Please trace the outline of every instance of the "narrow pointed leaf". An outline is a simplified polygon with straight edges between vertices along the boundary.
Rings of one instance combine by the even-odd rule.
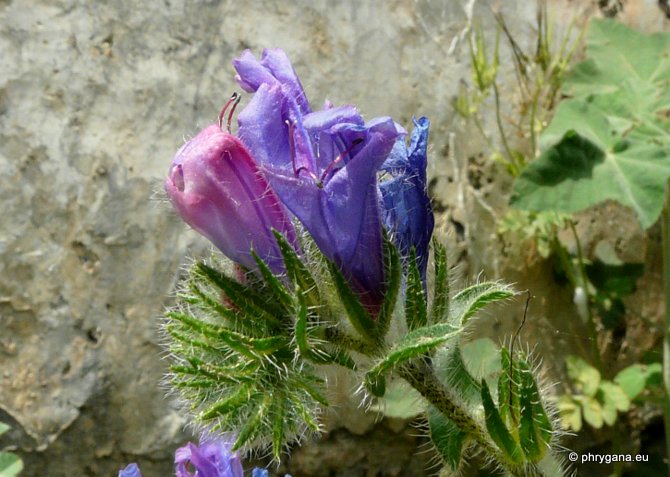
[[[409,262],[407,266],[407,282],[405,294],[405,316],[408,328],[411,331],[427,324],[427,307],[421,275],[418,267],[415,250],[412,249]]]
[[[317,307],[322,304],[319,291],[315,279],[297,254],[294,249],[278,231],[272,231],[279,246],[288,275],[295,286],[303,290],[307,298],[308,307]]]
[[[338,293],[339,298],[345,309],[350,322],[359,334],[365,339],[373,342],[376,324],[372,319],[361,303],[358,297],[352,290],[344,277],[334,263],[328,262],[328,268]]]
[[[498,395],[500,414],[503,421],[510,429],[517,429],[521,415],[521,407],[519,399],[519,390],[520,382],[518,369],[515,363],[511,360],[508,348],[501,347],[501,359],[502,371],[498,381]]]
[[[253,413],[251,418],[243,425],[238,434],[235,442],[233,445],[232,450],[238,450],[246,444],[252,442],[262,429],[261,424],[272,402],[273,398],[271,394],[268,394],[254,413]]]
[[[481,393],[479,383],[469,372],[463,360],[461,350],[459,345],[455,343],[453,346],[447,345],[446,352],[440,352],[435,360],[436,370],[441,381],[451,390],[465,403],[469,405],[476,405],[480,403],[480,395]]]
[[[307,324],[309,315],[306,303],[306,298],[298,287],[296,293],[295,315],[296,319],[294,331],[297,345],[302,357],[317,364],[322,364],[337,363],[350,369],[354,369],[355,365],[353,361],[344,351],[338,350],[332,352],[324,350],[310,344],[308,340]]]
[[[378,340],[382,342],[388,331],[400,290],[402,278],[402,265],[399,252],[393,243],[384,235],[383,249],[384,247],[385,271],[385,278],[387,283],[387,287],[382,306],[377,321],[376,333]]]
[[[247,384],[239,387],[240,388],[236,392],[211,406],[200,414],[199,418],[203,420],[209,420],[232,412],[247,405],[251,399],[251,384]]]
[[[279,461],[282,449],[282,446],[285,440],[285,417],[284,396],[275,396],[272,405],[272,416],[273,420],[272,429],[272,453],[275,460]]]
[[[196,267],[196,274],[206,279],[222,290],[225,295],[249,320],[266,322],[276,327],[280,326],[281,322],[277,317],[282,315],[283,311],[280,307],[269,302],[262,296],[255,291],[239,283],[235,280],[227,276],[223,273],[203,263],[198,263]]]
[[[516,361],[519,369],[520,389],[521,421],[519,431],[521,445],[528,459],[533,462],[537,462],[541,460],[547,452],[552,435],[553,430],[551,422],[542,404],[536,381],[527,362],[522,357]]]
[[[456,471],[459,467],[464,445],[466,441],[467,435],[450,420],[432,406],[429,406],[428,413],[429,434],[433,444],[447,466],[452,471]]]
[[[515,293],[508,285],[497,282],[483,282],[471,286],[464,289],[455,295],[450,302],[450,306],[449,321],[453,326],[460,327],[464,326],[473,315],[488,304],[513,297]]]
[[[523,459],[523,453],[517,442],[516,442],[503,422],[501,417],[493,401],[486,380],[481,380],[481,396],[485,414],[486,427],[490,436],[500,449],[511,462],[518,464],[522,463]]]
[[[235,351],[247,357],[253,358],[257,356],[256,353],[265,355],[270,354],[288,345],[286,338],[282,336],[276,336],[264,338],[251,338],[228,329],[197,320],[190,316],[179,312],[169,312],[165,315],[174,319],[192,328],[204,336],[222,341]]]
[[[283,308],[289,310],[292,306],[292,298],[285,286],[281,282],[272,272],[268,265],[252,250],[252,256],[256,262],[256,263],[265,283],[270,291],[273,297]]]
[[[366,375],[366,382],[375,383],[379,382],[379,377],[393,368],[404,363],[409,360],[419,357],[435,349],[459,334],[462,330],[445,323],[419,328],[409,333],[402,339],[387,353],[386,357],[377,363]]]
[[[449,308],[449,296],[450,290],[448,272],[448,267],[446,251],[445,247],[433,238],[433,247],[435,271],[435,277],[433,297],[431,313],[431,323],[438,323],[444,321]]]

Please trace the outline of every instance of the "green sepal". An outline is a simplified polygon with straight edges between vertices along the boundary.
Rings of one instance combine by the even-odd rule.
[[[517,429],[521,416],[521,407],[519,397],[519,372],[517,366],[511,359],[509,351],[506,347],[502,347],[500,351],[502,372],[498,380],[498,393],[499,409],[502,420],[510,429]]]
[[[270,324],[276,327],[280,327],[281,321],[276,317],[282,315],[284,311],[279,307],[265,299],[264,297],[254,290],[241,284],[223,273],[211,267],[204,263],[200,262],[196,266],[195,272],[197,276],[201,277],[218,287],[240,312],[251,322],[258,322]]]
[[[336,363],[341,365],[350,369],[355,369],[355,364],[346,352],[339,350],[332,352],[321,349],[315,346],[310,345],[307,334],[307,326],[309,314],[306,302],[306,297],[298,287],[296,288],[295,311],[296,320],[294,329],[296,342],[300,353],[302,357],[317,364],[327,364]]]
[[[383,240],[383,249],[385,265],[385,270],[386,290],[384,296],[384,300],[377,319],[376,328],[376,334],[378,341],[383,342],[389,328],[400,290],[402,279],[402,264],[399,252],[390,239],[384,233]]]
[[[290,309],[292,305],[292,297],[286,288],[263,260],[262,260],[252,248],[251,254],[255,261],[266,285],[273,297],[281,304],[284,309]]]
[[[449,282],[447,256],[445,247],[434,238],[432,242],[433,244],[433,256],[435,271],[435,278],[431,314],[431,323],[438,323],[444,321],[449,308],[449,300],[450,286]]]
[[[215,403],[199,414],[198,419],[203,420],[208,420],[228,414],[248,405],[251,400],[252,384],[242,384],[234,394],[225,396],[226,398]]]
[[[519,369],[520,387],[521,420],[519,430],[520,443],[528,459],[532,462],[539,462],[545,455],[548,450],[553,431],[551,422],[542,405],[539,391],[534,377],[528,364],[523,358],[519,358],[516,363]]]
[[[450,302],[449,323],[456,327],[463,327],[472,316],[479,310],[491,303],[513,297],[515,294],[514,290],[508,285],[498,282],[482,282],[463,289],[452,298]]]
[[[446,465],[451,471],[455,471],[459,468],[464,445],[468,435],[458,427],[434,407],[430,405],[427,413],[430,439]]]
[[[486,427],[490,436],[497,446],[512,463],[520,465],[523,461],[523,452],[505,425],[493,401],[486,381],[482,378],[481,383],[481,396],[485,414]]]
[[[223,305],[220,300],[214,298],[200,288],[194,280],[190,280],[188,285],[190,290],[194,295],[186,302],[196,306],[212,315],[219,317],[229,326],[239,331],[243,331],[250,335],[259,334],[259,330],[254,326],[254,322],[247,320],[237,312]]]
[[[272,455],[275,460],[279,461],[281,455],[282,447],[284,442],[285,430],[284,413],[285,415],[284,396],[275,396],[272,405],[272,417],[273,421],[272,426]]]
[[[281,252],[285,267],[288,275],[295,287],[299,287],[305,293],[309,307],[319,307],[322,303],[320,293],[314,278],[294,249],[286,240],[280,232],[273,230],[274,235]]]
[[[420,357],[427,353],[432,351],[447,341],[458,335],[462,330],[445,323],[441,323],[425,327],[419,328],[409,333],[394,346],[391,349],[384,358],[375,365],[366,375],[365,382],[374,387],[374,383],[379,382],[379,378],[391,369],[404,363],[412,359]]]
[[[232,349],[240,354],[253,359],[258,358],[259,355],[268,355],[288,346],[287,338],[280,336],[275,336],[264,338],[250,338],[240,333],[235,332],[226,328],[214,325],[197,320],[183,313],[168,311],[165,316],[175,319],[190,328],[209,338],[222,341]],[[168,332],[170,332],[170,327],[168,326]]]
[[[328,261],[328,269],[336,289],[341,302],[346,310],[349,320],[357,332],[367,341],[374,342],[375,330],[376,324],[365,309],[358,297],[351,289],[348,283],[340,271],[334,263]]]
[[[446,387],[454,392],[467,406],[479,405],[481,392],[479,383],[468,370],[464,362],[461,350],[459,344],[454,344],[453,346],[447,345],[445,353],[437,356],[435,360],[438,369],[440,373],[439,377]]]
[[[407,279],[405,295],[405,317],[408,328],[410,331],[427,325],[427,309],[426,298],[424,293],[423,284],[416,257],[416,253],[414,248],[412,248],[409,261],[407,265]]]
[[[232,447],[233,451],[238,450],[247,443],[252,443],[261,430],[261,423],[266,415],[268,408],[272,405],[273,397],[270,392],[266,396],[255,412],[240,429],[237,438]]]

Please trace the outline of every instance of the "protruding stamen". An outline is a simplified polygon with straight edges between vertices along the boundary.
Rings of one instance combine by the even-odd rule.
[[[233,113],[235,109],[241,98],[242,97],[235,92],[233,92],[230,99],[227,101],[221,110],[219,116],[219,126],[223,131],[223,119],[225,115],[227,109],[228,109],[232,103],[233,107],[228,117],[227,124],[227,130],[230,134],[230,127]]]
[[[362,143],[364,139],[358,138],[352,142],[351,146],[337,156],[337,158],[332,161],[324,171],[319,181],[322,183],[331,171],[336,167],[343,161],[345,156],[350,154],[354,147]]]
[[[289,146],[291,158],[292,163],[295,177],[298,177],[301,171],[305,170],[308,174],[314,181],[319,188],[323,187],[322,181],[315,175],[313,171],[304,166],[297,166],[297,160],[295,148],[294,130],[295,128],[294,124],[291,121],[287,120],[284,122],[287,124],[289,131]]]

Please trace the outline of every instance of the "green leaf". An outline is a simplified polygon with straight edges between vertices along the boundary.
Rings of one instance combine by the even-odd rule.
[[[22,471],[24,466],[22,460],[16,455],[12,453],[8,452],[0,451],[0,477],[13,477],[18,476],[21,471]]]
[[[284,400],[280,397],[276,397],[272,403],[272,417],[273,421],[272,428],[272,454],[275,460],[279,461],[281,455],[282,447],[285,441],[285,411]]]
[[[273,297],[277,302],[281,304],[283,308],[288,309],[292,306],[292,300],[291,296],[286,288],[274,274],[263,260],[258,256],[253,249],[251,253],[265,282]]]
[[[456,471],[460,464],[463,447],[466,441],[467,434],[459,429],[452,421],[447,418],[433,406],[429,406],[427,415],[429,428],[429,433],[431,440],[448,468],[452,471]]]
[[[566,429],[570,429],[576,432],[580,431],[582,427],[582,411],[581,404],[577,402],[569,395],[562,395],[557,402],[557,409],[558,409],[562,427]]]
[[[462,330],[455,328],[447,323],[442,323],[420,328],[413,331],[404,336],[396,345],[392,347],[385,357],[380,361],[366,374],[365,381],[365,386],[376,395],[373,391],[380,392],[383,381],[380,378],[391,369],[404,363],[410,360],[421,356],[433,350],[449,340],[457,336]]]
[[[166,316],[178,321],[194,331],[199,333],[206,337],[222,340],[232,349],[245,356],[251,358],[255,358],[261,355],[268,355],[282,348],[287,347],[288,343],[286,338],[282,336],[276,336],[264,338],[251,338],[223,327],[216,326],[196,319],[186,314],[178,312],[167,312]],[[168,326],[168,331],[173,332]]]
[[[445,385],[449,389],[463,401],[471,406],[480,404],[480,395],[481,393],[478,379],[471,375],[463,360],[461,349],[455,343],[452,347],[448,345],[438,351],[435,358],[435,366],[437,375]]]
[[[431,314],[431,323],[438,323],[444,320],[449,308],[449,300],[450,286],[449,281],[447,256],[445,247],[434,238],[432,242],[433,246],[435,273],[435,278]]]
[[[8,425],[2,422],[0,422],[0,435],[4,434],[5,433],[11,429],[12,428]]]
[[[543,133],[541,142],[545,151],[540,157],[525,168],[515,185],[511,205],[525,210],[575,212],[611,198],[634,210],[643,228],[651,227],[662,211],[666,183],[670,175],[670,92],[667,86],[670,79],[670,33],[643,35],[614,21],[592,21],[587,38],[587,61],[577,66],[565,80],[565,90],[574,97],[561,102],[551,123]]]
[[[308,307],[317,307],[322,305],[319,290],[314,278],[294,249],[278,231],[273,230],[273,233],[280,249],[287,273],[295,286],[300,288],[306,294]]]
[[[635,364],[624,369],[618,373],[614,379],[614,382],[620,386],[630,399],[634,399],[646,388],[649,373],[647,365]]]
[[[625,412],[629,410],[631,405],[630,399],[621,386],[620,386],[609,381],[602,381],[600,385],[600,389],[602,393],[603,400],[606,404],[611,405],[618,411]]]
[[[576,356],[571,355],[566,358],[566,360],[568,375],[579,385],[582,391],[586,396],[593,397],[596,393],[600,384],[601,378],[600,372],[595,368],[591,366],[582,359]]]
[[[508,285],[497,282],[482,282],[466,288],[462,290],[454,296],[450,302],[449,323],[457,327],[463,327],[474,314],[488,304],[513,297],[515,293]]]
[[[330,352],[309,344],[307,327],[309,314],[306,302],[306,297],[300,288],[296,286],[296,296],[295,313],[296,317],[295,328],[295,337],[298,348],[302,357],[317,364],[337,363],[350,369],[354,369],[355,365],[349,356],[342,351]]]
[[[338,293],[339,298],[345,309],[350,322],[359,334],[365,339],[369,341],[374,341],[375,337],[375,329],[376,325],[360,301],[358,297],[351,289],[345,278],[334,263],[328,262],[328,268]]]
[[[254,290],[241,284],[228,276],[204,263],[200,262],[195,266],[195,275],[205,279],[219,288],[225,295],[249,320],[258,321],[271,324],[275,326],[280,326],[281,322],[277,317],[284,313],[280,306],[270,303],[262,296]]]
[[[596,398],[588,396],[581,396],[581,403],[584,420],[594,428],[599,429],[603,426],[604,422],[602,406],[600,402]]]
[[[523,461],[523,454],[521,449],[518,444],[514,439],[505,425],[493,401],[486,380],[481,380],[481,398],[485,413],[486,427],[490,436],[500,449],[510,461],[516,464],[521,464]]]
[[[516,362],[511,359],[508,348],[504,347],[500,349],[501,367],[501,374],[498,381],[498,395],[500,414],[504,422],[512,429],[518,426],[521,416],[521,406],[519,397],[519,388],[520,384],[519,371]]]
[[[549,447],[553,430],[550,420],[543,406],[535,378],[528,364],[522,356],[517,361],[520,380],[520,391],[521,419],[519,431],[520,442],[525,454],[531,462],[539,462],[545,455]]]
[[[260,432],[262,428],[261,424],[267,413],[269,407],[271,406],[273,398],[271,394],[268,394],[263,401],[261,405],[257,408],[253,414],[240,429],[237,435],[237,438],[232,447],[232,450],[238,450],[246,444],[250,444]]]
[[[233,395],[228,395],[223,399],[217,402],[213,405],[209,407],[199,415],[199,419],[204,420],[209,420],[218,416],[223,416],[245,406],[255,398],[252,395],[252,384],[245,384],[240,386],[238,390]]]
[[[376,335],[378,341],[382,342],[388,331],[391,320],[396,306],[396,302],[399,294],[402,280],[402,265],[399,252],[390,239],[385,234],[383,240],[383,245],[385,265],[385,275],[387,287],[380,312],[377,318]]]
[[[408,265],[407,266],[407,281],[405,293],[405,316],[408,328],[411,331],[427,324],[427,305],[421,275],[416,258],[416,251],[412,248]]]

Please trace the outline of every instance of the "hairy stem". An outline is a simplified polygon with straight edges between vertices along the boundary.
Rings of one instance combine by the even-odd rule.
[[[416,361],[399,369],[399,375],[413,387],[425,398],[457,426],[472,437],[482,449],[511,475],[515,477],[520,477],[525,474],[523,469],[510,463],[489,439],[486,430],[466,411],[453,400],[449,393],[438,379],[428,364]]]

